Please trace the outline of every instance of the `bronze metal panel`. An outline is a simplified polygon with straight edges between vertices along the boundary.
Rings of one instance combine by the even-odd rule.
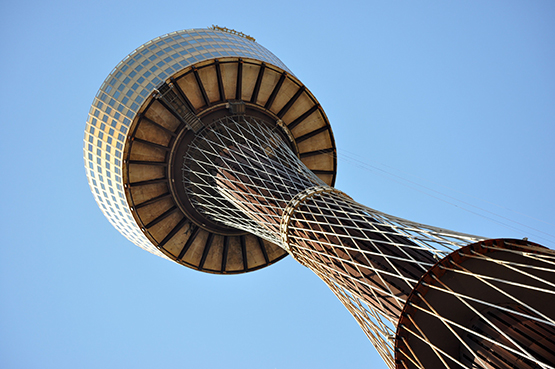
[[[144,116],[154,122],[160,125],[173,132],[177,130],[182,123],[158,101],[153,99],[150,107],[144,112]]]
[[[199,87],[195,77],[193,73],[189,73],[175,80],[181,90],[184,92],[195,110],[197,111],[206,105],[201,91]]]
[[[216,70],[214,64],[206,67],[200,68],[197,71],[199,76],[201,80],[210,103],[214,103],[220,101],[220,96],[218,86],[218,80]]]

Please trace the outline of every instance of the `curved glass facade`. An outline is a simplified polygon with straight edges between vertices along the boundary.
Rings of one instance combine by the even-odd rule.
[[[146,99],[159,84],[186,67],[210,59],[232,57],[253,58],[272,64],[290,72],[284,64],[273,54],[257,43],[240,36],[221,31],[209,29],[192,29],[169,33],[145,43],[125,57],[107,77],[95,97],[89,112],[84,137],[84,160],[89,184],[96,201],[104,214],[115,228],[133,243],[158,256],[165,257],[147,238],[136,223],[132,215],[123,190],[122,171],[122,157],[128,130],[137,112]]]

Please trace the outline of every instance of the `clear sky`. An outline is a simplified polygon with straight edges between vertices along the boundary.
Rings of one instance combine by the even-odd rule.
[[[555,249],[555,3],[551,1],[312,1],[196,1],[23,1],[0,2],[1,72],[0,111],[1,229],[4,240],[0,249],[0,368],[382,368],[386,367],[349,313],[318,278],[289,258],[261,271],[239,276],[215,276],[190,270],[149,254],[130,243],[111,226],[96,205],[87,185],[82,157],[82,139],[89,106],[105,77],[122,58],[146,41],[173,30],[219,25],[243,31],[278,56],[319,99],[332,125],[339,154],[337,187],[367,206],[414,221],[489,237],[525,237]]]

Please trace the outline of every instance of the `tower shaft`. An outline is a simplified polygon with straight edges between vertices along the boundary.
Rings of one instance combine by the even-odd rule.
[[[253,233],[283,247],[298,261],[312,270],[323,279],[356,317],[360,310],[359,304],[364,304],[378,319],[363,318],[366,333],[378,347],[374,331],[383,331],[385,336],[391,336],[409,294],[422,275],[447,253],[470,242],[477,241],[478,237],[458,233],[418,224],[384,214],[359,204],[343,193],[325,184],[301,163],[278,133],[263,122],[252,117],[236,116],[222,119],[209,127],[191,143],[183,164],[183,181],[191,201],[199,211],[213,221]]]
[[[397,321],[407,298],[416,282],[435,261],[432,252],[422,248],[408,237],[398,232],[391,225],[380,222],[340,191],[321,188],[303,197],[301,201],[289,215],[288,224],[282,229],[291,253],[295,259],[318,274],[330,277],[342,288],[353,292],[360,299],[368,303],[391,321]]]
[[[299,262],[314,271],[334,292],[353,315],[390,367],[402,364],[406,367],[424,368],[437,366],[491,368],[504,367],[501,363],[517,360],[528,368],[551,358],[547,352],[555,345],[550,341],[534,346],[529,342],[540,340],[553,329],[553,320],[545,314],[546,304],[522,304],[521,295],[531,300],[523,286],[541,291],[545,288],[538,279],[549,284],[550,274],[529,280],[522,277],[527,271],[513,271],[521,266],[543,268],[544,262],[525,260],[521,244],[503,244],[493,257],[482,258],[477,267],[473,258],[468,263],[465,251],[455,251],[481,238],[414,223],[379,212],[357,203],[347,195],[325,184],[302,164],[276,130],[262,120],[240,115],[221,119],[205,129],[190,145],[183,162],[183,181],[190,199],[199,212],[214,221],[255,234],[284,248]],[[507,335],[502,331],[508,324],[504,320],[514,321],[515,329],[529,332]],[[437,320],[423,325],[412,317],[423,312]],[[468,277],[457,276],[452,286],[453,276],[445,273],[444,269],[455,269]],[[435,280],[441,295],[427,292]],[[476,248],[472,257],[478,258],[489,249]],[[452,296],[449,311],[438,312]],[[460,280],[467,287],[462,293],[456,292]],[[502,286],[491,285],[491,279],[502,280]],[[398,348],[396,364],[394,360],[393,340]],[[520,285],[524,288],[509,289],[504,285]],[[535,258],[542,257],[541,251],[534,249]],[[431,273],[439,267],[441,273]],[[455,259],[454,265],[445,264]],[[428,297],[435,301],[426,303]],[[489,352],[491,359],[484,359]]]

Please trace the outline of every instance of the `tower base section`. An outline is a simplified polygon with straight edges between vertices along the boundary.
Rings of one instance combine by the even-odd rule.
[[[432,267],[420,280],[409,296],[398,324],[395,342],[395,360],[397,368],[555,368],[555,252],[524,240],[499,239],[482,241],[465,247],[452,253]]]

